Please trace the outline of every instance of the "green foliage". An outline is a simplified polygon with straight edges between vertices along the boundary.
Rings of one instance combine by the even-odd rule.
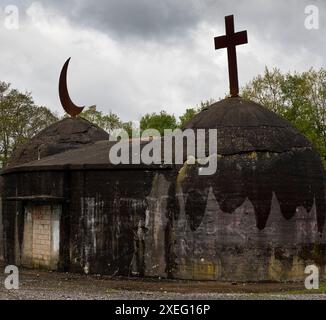
[[[195,107],[191,107],[187,108],[184,114],[179,117],[179,121],[180,120],[178,127],[183,128],[187,122],[191,120],[194,116],[204,109],[208,107],[216,101],[212,99],[208,99],[210,100],[203,101],[198,105]]]
[[[171,129],[173,130],[177,128],[183,128],[186,123],[190,120],[197,114],[204,109],[216,101],[212,99],[208,99],[210,100],[203,101],[198,105],[194,107],[188,107],[184,113],[179,117],[179,121],[178,123],[174,115],[169,115],[166,111],[162,111],[158,114],[156,113],[146,114],[141,118],[140,125],[140,130],[143,131],[147,129],[155,129],[159,131],[161,136],[163,135],[165,129]]]
[[[188,108],[187,108],[184,114],[179,117],[180,122],[179,124],[180,128],[183,128],[185,124],[193,118],[198,112],[195,108],[190,108],[192,107]]]
[[[44,128],[58,120],[57,116],[53,114],[50,110],[45,107],[40,107],[35,105],[30,93],[22,93],[15,89],[10,89],[10,83],[0,82],[0,162],[2,166],[5,166],[13,150],[19,145],[23,143]]]
[[[141,118],[140,123],[140,130],[143,131],[147,129],[157,129],[162,137],[164,134],[164,129],[170,129],[174,130],[177,126],[177,122],[175,116],[169,114],[165,111],[161,111],[158,115],[157,113],[146,114]]]
[[[80,116],[110,133],[115,129],[121,128],[122,124],[118,116],[110,111],[109,114],[105,115],[100,111],[96,110],[96,106],[94,105],[89,107],[84,111],[80,114]]]
[[[300,73],[296,72],[292,74],[291,73],[283,74],[277,69],[269,70],[266,67],[264,75],[260,75],[255,78],[243,88],[242,93],[243,97],[260,103],[289,121],[312,142],[326,165],[326,70],[321,69],[317,71],[313,69]]]
[[[132,137],[133,131],[134,130],[135,132],[135,127],[134,129],[133,124],[131,121],[129,122],[122,123],[122,129],[127,132],[127,133],[130,139]]]

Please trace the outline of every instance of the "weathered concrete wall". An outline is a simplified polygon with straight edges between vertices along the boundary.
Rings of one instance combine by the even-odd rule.
[[[145,246],[145,271],[143,275],[153,277],[167,277],[169,274],[167,268],[169,257],[169,253],[168,248],[170,241],[167,227],[170,220],[168,209],[169,197],[169,191],[171,183],[162,173],[157,173],[154,177],[151,191],[147,198],[148,207],[146,211],[145,228],[145,232],[143,235]]]
[[[184,207],[185,194],[179,194],[180,208],[180,214],[175,226],[175,245],[176,267],[174,275],[178,278],[210,280],[247,281],[272,280],[300,280],[305,278],[304,270],[306,265],[314,263],[323,267],[325,263],[325,243],[320,240],[317,228],[316,212],[314,206],[308,214],[304,208],[298,208],[298,215],[288,220],[282,216],[277,199],[273,197],[273,206],[266,227],[261,230],[257,229],[255,214],[252,204],[248,200],[231,214],[223,212],[219,206],[212,191],[210,189],[204,216],[200,224],[195,230],[191,230],[189,220],[186,215]]]
[[[218,166],[216,174],[209,176],[201,176],[197,174],[198,166],[184,165],[179,172],[176,183],[176,192],[177,202],[173,227],[174,240],[173,244],[173,275],[177,278],[241,281],[272,280],[293,280],[304,279],[305,265],[313,263],[324,269],[326,258],[326,251],[324,231],[325,217],[325,208],[323,182],[319,160],[308,150],[304,149],[282,153],[246,153],[228,156],[217,156]]]
[[[77,171],[72,174],[71,184],[70,223],[70,269],[78,271],[98,273],[132,275],[133,274],[144,275],[145,261],[145,248],[144,235],[147,231],[146,222],[148,218],[149,203],[147,197],[150,193],[155,171],[130,171]]]
[[[325,269],[325,232],[321,233],[323,217],[317,219],[317,201],[313,201],[309,210],[300,204],[291,215],[282,209],[276,192],[271,191],[270,199],[266,205],[259,203],[257,198],[244,197],[243,186],[232,193],[226,193],[229,202],[234,200],[238,205],[228,212],[226,202],[219,190],[227,188],[226,183],[219,175],[220,171],[214,177],[197,177],[192,171],[195,167],[184,167],[177,171],[171,170],[84,170],[19,173],[6,175],[8,186],[5,196],[49,195],[67,198],[62,204],[62,214],[60,220],[59,270],[116,275],[129,275],[207,280],[244,281],[273,280],[297,280],[305,278],[304,269],[306,265],[314,263],[320,266],[322,276]],[[6,261],[17,261],[17,257],[27,242],[28,229],[22,214],[27,204],[23,201],[5,201],[4,217],[5,233],[5,253]],[[261,200],[268,199],[269,195],[260,190]],[[235,186],[240,175],[234,174],[235,179],[229,185]],[[261,213],[265,219],[262,227],[258,227]],[[262,187],[252,183],[251,196],[256,188]],[[266,217],[267,205],[271,208]],[[269,182],[268,175],[263,181]],[[251,164],[258,160],[251,159]]]

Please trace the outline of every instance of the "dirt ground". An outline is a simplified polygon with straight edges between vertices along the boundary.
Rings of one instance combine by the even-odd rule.
[[[111,278],[107,276],[74,274],[24,269],[19,269],[19,290],[7,290],[4,285],[5,273],[1,271],[0,299],[21,299],[25,300],[36,299],[62,300],[91,299],[111,300],[114,299],[326,299],[326,294],[321,291],[305,290],[303,283],[225,283],[209,281],[188,281],[157,279],[148,279],[142,280],[135,278],[123,278],[119,277]],[[1,267],[3,271],[5,267]]]

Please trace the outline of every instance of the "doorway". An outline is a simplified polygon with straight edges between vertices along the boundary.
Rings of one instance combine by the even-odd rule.
[[[24,206],[24,227],[21,262],[26,267],[51,269],[56,271],[59,259],[60,237],[60,218],[62,209],[60,204],[41,204],[29,203]]]

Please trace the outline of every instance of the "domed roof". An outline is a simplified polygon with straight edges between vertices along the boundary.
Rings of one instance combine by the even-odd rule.
[[[273,196],[277,199],[280,210],[285,219],[291,219],[297,212],[297,208],[301,206],[309,212],[315,203],[318,227],[321,232],[325,221],[326,209],[324,183],[324,170],[320,159],[307,138],[298,131],[287,121],[259,104],[236,97],[225,99],[210,106],[201,112],[186,124],[184,128],[201,129],[217,129],[217,170],[213,175],[199,175],[196,167],[185,165],[179,179],[183,192],[189,195],[189,204],[185,203],[187,214],[192,217],[193,229],[197,227],[205,213],[206,203],[210,187],[222,211],[232,213],[249,198],[255,211],[258,229],[263,229],[272,210]],[[195,211],[188,209],[194,207]],[[195,204],[190,202],[195,200]]]
[[[109,134],[105,131],[87,120],[80,117],[73,118],[69,117],[55,123],[44,129],[17,149],[9,161],[7,168],[43,158],[47,156],[57,154],[69,150],[85,146],[101,140],[105,140],[109,139]]]
[[[217,102],[206,108],[198,114],[185,125],[184,129],[192,128],[193,129],[217,129],[218,154],[233,154],[242,152],[259,151],[284,152],[296,147],[311,147],[311,143],[287,121],[261,105],[251,101],[238,97],[231,97]]]

